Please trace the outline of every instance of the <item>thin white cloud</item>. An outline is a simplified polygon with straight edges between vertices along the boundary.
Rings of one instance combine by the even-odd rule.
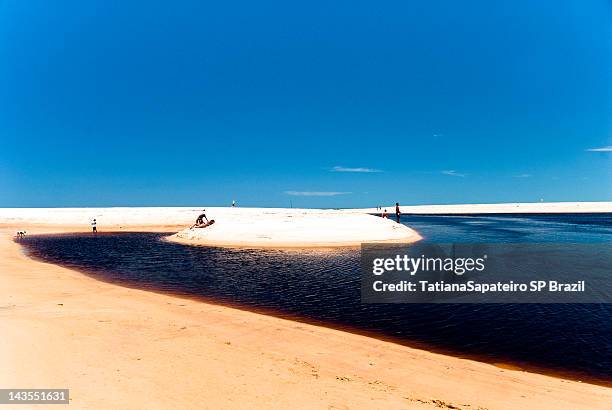
[[[351,167],[335,166],[330,170],[333,172],[341,172],[362,173],[375,173],[382,172],[382,170],[372,168],[360,167]]]
[[[351,192],[326,191],[286,191],[284,192],[288,195],[295,196],[317,196],[324,197],[342,195],[351,194]]]
[[[448,176],[461,177],[466,177],[467,175],[467,174],[456,172],[458,171],[452,170],[443,170],[445,171],[441,171],[441,173]]]
[[[532,176],[531,174],[523,173],[524,174],[519,174],[514,176],[514,177],[519,178],[528,178]]]
[[[588,149],[585,151],[594,152],[612,152],[612,146],[604,146],[606,147],[601,147]]]

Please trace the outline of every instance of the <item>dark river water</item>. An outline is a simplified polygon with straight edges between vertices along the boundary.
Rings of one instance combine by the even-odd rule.
[[[80,270],[99,279],[129,286],[190,296],[220,303],[368,334],[406,344],[494,363],[510,364],[530,370],[550,372],[568,377],[610,385],[612,380],[612,304],[361,304],[360,299],[360,249],[292,250],[233,249],[186,246],[161,240],[166,234],[152,233],[114,233],[110,234],[74,234],[33,236],[20,241],[30,256]],[[432,243],[473,242],[500,243],[612,243],[612,214],[586,214],[582,215],[539,215],[403,216],[402,222],[414,228],[424,236],[424,240]]]

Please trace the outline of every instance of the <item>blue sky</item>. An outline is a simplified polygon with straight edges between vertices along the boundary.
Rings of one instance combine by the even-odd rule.
[[[399,201],[406,204],[544,201],[612,200],[612,37],[612,7],[608,1],[491,1],[307,2],[199,2],[32,1],[0,0],[0,206],[88,206],[227,205],[234,199],[243,206],[357,207]]]

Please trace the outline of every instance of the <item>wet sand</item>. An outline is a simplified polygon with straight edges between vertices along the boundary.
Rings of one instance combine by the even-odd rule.
[[[70,388],[72,401],[79,408],[203,408],[440,408],[492,409],[537,408],[608,409],[612,400],[612,389],[525,372],[443,355],[349,333],[183,298],[127,288],[99,281],[72,270],[26,258],[12,237],[18,228],[34,233],[83,231],[83,226],[46,227],[20,224],[0,226],[0,358],[3,364],[0,386],[27,388]],[[184,226],[106,226],[106,230],[119,230],[176,232]]]

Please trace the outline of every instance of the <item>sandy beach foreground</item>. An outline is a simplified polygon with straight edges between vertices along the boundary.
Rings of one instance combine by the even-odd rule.
[[[83,231],[83,226],[28,225],[19,220],[19,225],[0,224],[0,343],[0,386],[20,388],[70,388],[72,405],[76,408],[419,408],[505,409],[528,408],[551,409],[608,409],[612,399],[612,389],[530,373],[424,351],[354,334],[187,299],[123,287],[98,281],[75,271],[28,259],[13,238],[16,229],[26,229],[33,233]],[[184,225],[142,226],[118,226],[106,226],[107,230],[179,231]]]

